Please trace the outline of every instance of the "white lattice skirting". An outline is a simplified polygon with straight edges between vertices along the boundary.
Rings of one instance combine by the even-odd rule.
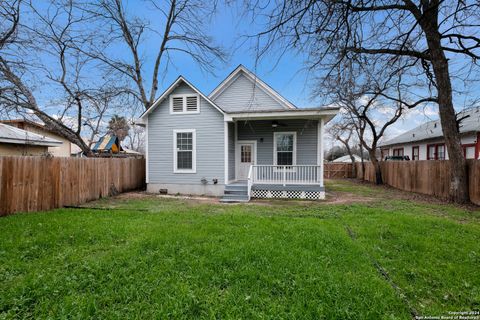
[[[324,191],[309,191],[291,190],[285,191],[287,190],[258,190],[252,190],[252,198],[272,198],[295,199],[309,199],[313,200],[324,199],[325,195]]]

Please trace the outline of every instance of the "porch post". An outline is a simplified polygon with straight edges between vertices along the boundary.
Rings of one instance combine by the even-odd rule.
[[[317,135],[317,165],[320,166],[319,173],[320,176],[318,180],[319,180],[320,187],[324,187],[324,154],[323,150],[324,146],[323,142],[324,132],[324,121],[323,117],[321,118],[320,118],[318,122]]]
[[[229,171],[228,173],[229,165],[229,147],[228,122],[224,120],[224,184],[227,185],[229,180]]]

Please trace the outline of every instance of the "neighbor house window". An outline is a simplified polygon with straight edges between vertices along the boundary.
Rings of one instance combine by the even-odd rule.
[[[381,160],[385,160],[386,157],[389,156],[389,149],[381,149]]]
[[[412,160],[419,160],[419,146],[415,146],[413,147],[412,148]]]
[[[464,144],[466,145],[462,145],[465,159],[475,159],[475,144]]]
[[[437,160],[445,160],[445,145],[441,144],[443,145],[437,145]]]
[[[174,130],[174,173],[196,173],[196,132],[192,128],[187,130]]]
[[[199,113],[199,96],[195,94],[183,94],[179,95],[170,95],[170,113],[172,114]]]
[[[404,149],[402,148],[395,148],[397,149],[393,149],[393,156],[403,156],[404,154]]]
[[[432,145],[428,145],[427,148],[427,159],[430,160],[445,160],[446,158],[445,145],[443,144],[434,144]]]
[[[274,135],[274,165],[296,165],[296,132],[275,132]]]

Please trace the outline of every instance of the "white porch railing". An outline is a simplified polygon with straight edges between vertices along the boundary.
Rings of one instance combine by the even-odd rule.
[[[313,185],[321,183],[321,166],[317,165],[295,165],[289,166],[267,165],[252,165],[249,171],[248,180],[249,192],[253,184],[280,184],[284,186],[289,185]]]
[[[253,166],[250,166],[249,168],[247,182],[247,189],[248,201],[250,201],[251,197],[251,191],[253,183],[252,175],[253,171]]]

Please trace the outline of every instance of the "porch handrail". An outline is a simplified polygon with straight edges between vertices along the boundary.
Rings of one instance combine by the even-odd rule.
[[[289,185],[315,185],[321,183],[321,165],[251,165],[248,178],[249,190],[253,184],[280,184],[284,186]]]
[[[253,183],[253,179],[252,175],[253,171],[253,166],[252,164],[249,168],[247,182],[247,192],[249,202],[251,198],[251,191]]]

